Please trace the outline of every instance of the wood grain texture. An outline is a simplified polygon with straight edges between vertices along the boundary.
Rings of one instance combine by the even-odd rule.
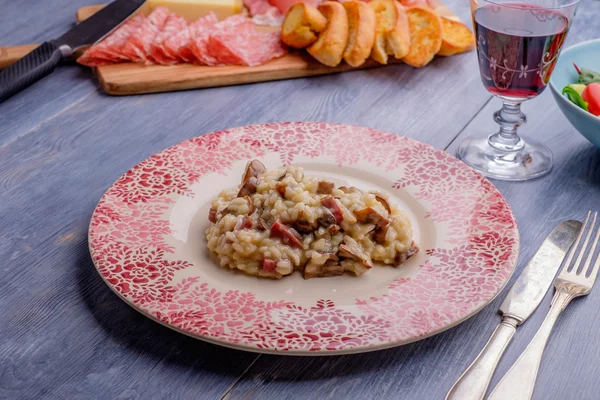
[[[231,399],[440,399],[484,345],[499,319],[495,313],[503,297],[460,326],[427,340],[391,350],[354,356],[315,359],[262,356],[221,348],[177,334],[136,313],[107,288],[93,269],[87,247],[87,226],[94,206],[106,188],[131,166],[158,151],[187,138],[229,127],[273,121],[330,121],[368,126],[405,135],[446,149],[460,132],[482,135],[493,128],[491,113],[499,104],[492,102],[480,112],[491,97],[482,87],[473,53],[436,61],[420,71],[404,65],[319,77],[144,96],[111,97],[104,95],[88,70],[77,66],[61,67],[47,78],[0,105],[0,347],[0,399],[166,399],[177,398],[218,399],[226,395]],[[530,122],[523,130],[548,142],[557,157],[554,173],[535,182],[512,184],[495,182],[514,208],[523,238],[519,270],[555,225],[563,219],[580,217],[586,209],[597,205],[600,192],[600,153],[572,129],[547,93],[525,105]],[[592,292],[587,298],[574,302],[559,320],[544,360],[535,399],[597,400],[600,389],[598,374],[599,293]],[[73,15],[54,14],[55,7],[73,11],[87,3],[76,0],[44,2],[0,0],[7,23],[0,23],[1,36],[16,44],[47,40],[68,29]],[[581,3],[569,42],[599,36],[600,1]],[[549,294],[533,317],[518,332],[499,368],[504,372],[533,335],[549,305]],[[470,17],[467,3],[451,0],[447,3],[465,20]],[[26,6],[32,10],[27,19],[20,19]]]
[[[108,95],[126,95],[164,92],[215,87],[280,80],[338,73],[354,70],[382,67],[379,63],[369,60],[359,68],[354,68],[344,63],[336,67],[329,67],[319,63],[307,54],[299,51],[254,67],[240,66],[226,66],[216,67],[182,64],[170,66],[134,64],[118,64],[96,68],[96,74],[101,85]],[[400,64],[400,60],[395,60],[391,63]]]
[[[22,58],[30,52],[37,48],[40,45],[36,44],[29,44],[25,45],[6,47],[0,47],[0,70],[10,65],[16,61]]]

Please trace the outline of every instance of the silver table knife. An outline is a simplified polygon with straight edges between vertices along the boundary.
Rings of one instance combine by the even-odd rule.
[[[69,58],[79,47],[92,44],[100,40],[123,22],[144,3],[144,0],[116,0],[57,39],[46,42],[9,67],[0,72],[0,103],[20,91],[52,72],[62,60]]]
[[[484,397],[495,369],[501,357],[516,331],[516,327],[524,322],[539,305],[550,286],[564,258],[579,232],[582,224],[578,221],[570,220],[562,223],[548,236],[511,288],[500,308],[502,319],[484,348],[447,394],[446,400],[480,400]]]

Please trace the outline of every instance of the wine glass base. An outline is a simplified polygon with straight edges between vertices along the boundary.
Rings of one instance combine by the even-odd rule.
[[[465,140],[460,146],[457,152],[457,156],[464,162],[485,176],[494,179],[509,181],[522,181],[540,177],[551,171],[553,164],[553,155],[550,149],[544,145],[538,143],[524,142],[524,146],[520,150],[514,151],[503,151],[490,146],[488,139],[482,139],[478,140]]]

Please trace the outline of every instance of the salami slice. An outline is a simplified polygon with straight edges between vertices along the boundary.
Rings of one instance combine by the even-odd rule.
[[[263,64],[271,59],[280,57],[287,54],[287,49],[281,42],[279,32],[258,32],[254,24],[250,27],[245,25],[233,29],[221,30],[211,34],[207,46],[208,54],[214,57],[222,64],[255,66]]]
[[[167,19],[163,29],[158,33],[150,47],[150,50],[148,56],[149,60],[155,63],[165,65],[171,65],[177,63],[180,59],[177,57],[173,57],[167,50],[165,46],[166,41],[176,36],[179,32],[186,31],[188,26],[187,21],[182,17],[172,12]]]
[[[158,34],[163,28],[170,13],[167,8],[159,6],[155,9],[146,19],[140,27],[128,39],[122,50],[122,54],[130,60],[134,62],[144,62],[148,61],[148,57],[152,43]]]
[[[165,51],[173,57],[177,58],[185,62],[193,62],[197,60],[191,49],[191,38],[199,36],[202,31],[208,31],[212,30],[213,26],[218,23],[218,19],[214,12],[209,12],[209,13],[200,18],[189,26],[188,28],[183,30],[176,35],[168,39],[165,43]]]
[[[258,15],[264,14],[271,8],[275,8],[266,0],[243,0],[244,4],[248,10],[251,17]]]
[[[257,14],[252,17],[253,22],[258,25],[281,26],[285,17],[276,7],[270,6],[264,13]]]
[[[216,24],[209,29],[191,33],[190,46],[189,46],[196,60],[196,63],[203,65],[216,66],[222,64],[214,54],[210,54],[207,48],[210,36],[212,33],[236,28],[243,25],[254,25],[245,17],[239,14],[230,17]],[[238,33],[242,33],[238,29]]]
[[[92,67],[111,64],[124,59],[121,52],[123,47],[131,36],[143,23],[146,17],[140,13],[133,16],[126,21],[119,27],[100,42],[87,49],[76,61],[81,64]]]

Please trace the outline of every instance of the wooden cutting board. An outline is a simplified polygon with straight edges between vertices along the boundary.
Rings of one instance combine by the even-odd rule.
[[[95,74],[106,93],[113,95],[125,95],[162,92],[222,86],[296,78],[344,72],[357,69],[343,63],[336,67],[328,67],[319,63],[306,53],[302,51],[291,51],[288,55],[256,67],[236,66],[214,67],[183,64],[168,66],[135,64],[127,63],[99,67],[95,68]],[[0,68],[6,67],[35,48],[37,44],[12,47],[0,47]],[[101,9],[103,5],[83,7],[76,12],[76,22],[81,22]],[[429,0],[430,4],[434,2],[437,13],[453,19],[459,19],[446,6],[437,0]],[[363,69],[383,66],[374,61],[370,60],[358,69]],[[398,59],[391,63],[401,63]]]

